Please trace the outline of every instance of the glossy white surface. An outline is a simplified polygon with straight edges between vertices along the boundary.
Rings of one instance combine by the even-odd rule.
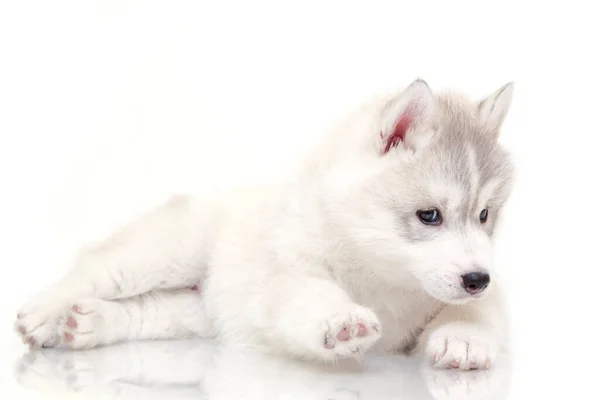
[[[226,1],[72,0],[0,1],[0,399],[202,399],[415,399],[599,399],[598,363],[600,358],[598,228],[597,205],[600,137],[598,130],[600,66],[597,50],[600,33],[595,2],[451,1],[328,2]],[[77,353],[48,351],[29,355],[11,330],[16,310],[28,297],[63,274],[78,246],[98,238],[139,213],[163,201],[174,192],[186,192],[217,183],[249,183],[278,177],[298,152],[327,125],[372,94],[407,84],[419,75],[435,89],[458,88],[477,98],[509,80],[516,80],[514,102],[501,139],[516,157],[518,180],[497,245],[497,269],[502,273],[511,308],[513,339],[511,358],[489,372],[432,371],[399,357],[367,358],[361,368],[348,362],[337,368],[320,368],[221,349],[203,342],[136,343]]]
[[[351,360],[336,365],[318,366],[272,357],[238,349],[224,349],[210,342],[192,340],[173,342],[138,342],[80,352],[44,350],[27,354],[16,365],[16,381],[25,389],[36,391],[40,399],[50,396],[84,395],[88,398],[131,399],[294,399],[403,399],[407,400],[436,399],[504,399],[508,390],[510,370],[504,358],[494,371],[469,372],[441,371],[422,366],[415,360],[392,356],[368,356],[360,364]]]

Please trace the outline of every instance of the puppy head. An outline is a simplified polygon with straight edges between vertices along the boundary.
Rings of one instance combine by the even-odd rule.
[[[493,282],[492,238],[497,220],[510,193],[513,169],[509,156],[498,143],[499,132],[511,103],[513,84],[507,84],[482,101],[471,101],[455,94],[434,95],[425,81],[417,80],[405,89],[365,112],[362,119],[357,119],[347,134],[354,150],[346,153],[330,171],[327,177],[330,194],[330,208],[344,234],[371,264],[373,274],[392,283],[402,284],[413,280],[432,296],[447,303],[463,303],[485,295]]]

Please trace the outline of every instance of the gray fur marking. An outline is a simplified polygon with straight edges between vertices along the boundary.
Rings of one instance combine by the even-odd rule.
[[[419,163],[420,167],[417,186],[423,182],[439,181],[457,187],[463,195],[457,214],[448,215],[448,198],[432,198],[428,207],[439,207],[450,229],[462,229],[466,224],[478,222],[478,216],[481,210],[477,209],[482,189],[493,180],[497,180],[498,184],[484,207],[489,207],[488,220],[484,227],[488,235],[492,234],[498,211],[506,200],[512,177],[512,165],[507,152],[498,144],[496,132],[489,132],[477,118],[477,105],[457,96],[443,95],[438,98],[439,128],[428,148],[424,149]],[[435,234],[431,229],[411,228],[410,221],[415,219],[414,207],[400,211],[402,235],[414,242],[433,239]],[[475,170],[470,162],[470,150],[475,154]],[[476,190],[472,186],[476,178],[477,184]],[[476,197],[470,199],[473,189]],[[426,196],[424,187],[422,191]]]

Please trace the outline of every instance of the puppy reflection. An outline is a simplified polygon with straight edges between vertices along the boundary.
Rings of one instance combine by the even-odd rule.
[[[45,349],[27,353],[17,364],[17,378],[20,384],[48,394],[65,396],[70,392],[78,392],[94,398],[113,399],[212,399],[291,399],[311,399],[348,400],[363,399],[442,400],[485,399],[500,400],[506,397],[509,372],[504,362],[490,371],[474,371],[468,372],[437,370],[422,366],[416,360],[393,356],[366,356],[360,364],[350,359],[334,365],[314,365],[266,355],[249,349],[220,347],[212,341],[190,340],[186,341],[160,341],[132,342],[85,351],[67,352]]]

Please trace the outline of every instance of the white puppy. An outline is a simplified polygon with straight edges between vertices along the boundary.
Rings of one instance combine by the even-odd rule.
[[[496,139],[511,102],[513,85],[509,83],[482,101],[470,101],[457,94],[434,94],[423,80],[417,80],[400,92],[376,100],[358,110],[324,140],[290,182],[275,187],[216,194],[210,198],[178,197],[122,229],[104,242],[83,250],[69,275],[45,291],[19,312],[15,328],[32,347],[65,345],[76,350],[130,339],[217,336],[223,341],[249,343],[310,360],[327,361],[360,354],[370,348],[391,352],[425,353],[435,366],[467,369],[488,367],[506,340],[506,320],[501,293],[492,271],[492,240],[494,229],[511,187],[512,163]]]

